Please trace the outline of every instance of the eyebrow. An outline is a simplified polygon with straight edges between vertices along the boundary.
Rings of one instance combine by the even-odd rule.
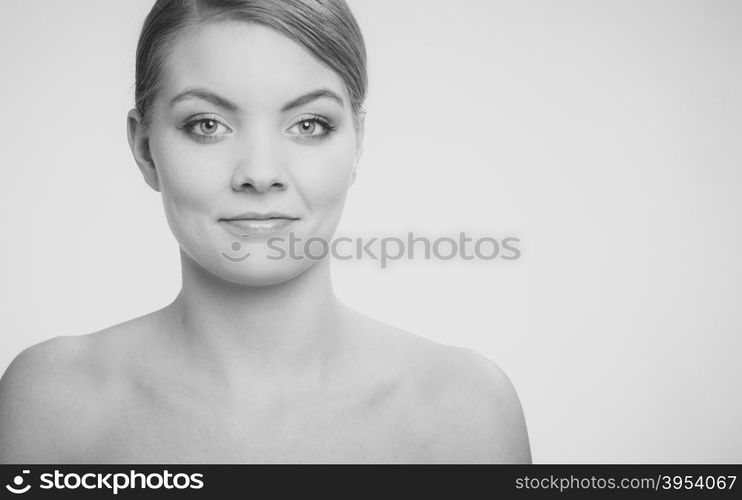
[[[235,112],[240,109],[236,104],[208,90],[201,88],[189,88],[181,92],[171,99],[170,104],[170,108],[179,102],[193,98],[204,100],[231,112]],[[281,108],[281,112],[285,112],[313,101],[322,98],[328,98],[334,100],[342,107],[344,107],[343,99],[335,92],[326,88],[322,88],[308,92],[294,99],[286,104]]]
[[[327,89],[318,89],[304,94],[289,102],[281,108],[281,113],[321,98],[329,98],[337,102],[342,107],[344,107],[343,99],[334,91]]]
[[[170,103],[170,107],[172,107],[179,102],[193,98],[201,99],[233,112],[238,110],[238,106],[230,101],[208,90],[200,88],[187,88],[171,99]]]

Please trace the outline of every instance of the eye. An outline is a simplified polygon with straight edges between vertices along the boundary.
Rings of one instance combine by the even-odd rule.
[[[332,125],[330,121],[320,116],[316,115],[307,118],[303,118],[292,126],[289,130],[290,134],[297,136],[303,139],[320,139],[326,137],[337,128]]]
[[[183,128],[192,136],[200,140],[212,141],[221,136],[231,134],[233,130],[214,117],[205,116],[188,121]]]
[[[299,133],[303,135],[314,135],[314,131],[317,129],[318,122],[314,120],[304,120],[299,125]]]

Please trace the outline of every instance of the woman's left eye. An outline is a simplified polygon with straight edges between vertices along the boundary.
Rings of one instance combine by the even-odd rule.
[[[318,117],[304,118],[292,126],[289,130],[292,134],[305,138],[323,138],[336,129],[330,122]]]

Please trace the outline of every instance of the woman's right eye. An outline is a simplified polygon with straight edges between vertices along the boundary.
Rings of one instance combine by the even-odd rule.
[[[214,117],[202,117],[191,120],[184,125],[184,128],[188,134],[201,141],[208,142],[213,142],[217,140],[222,136],[231,134],[234,131]]]

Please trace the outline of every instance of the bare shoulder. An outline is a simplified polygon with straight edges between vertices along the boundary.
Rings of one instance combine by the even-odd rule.
[[[500,367],[488,358],[470,349],[441,344],[412,333],[385,325],[377,328],[377,333],[383,340],[383,350],[375,355],[392,361],[397,366],[405,400],[409,401],[405,413],[411,424],[407,427],[421,448],[420,462],[471,463],[531,463],[531,455],[525,420],[519,398],[510,379]]]
[[[430,447],[433,455],[447,462],[514,463],[531,463],[531,455],[525,420],[519,398],[511,381],[501,368],[483,355],[469,349],[436,344],[425,353],[416,375],[420,398],[431,417],[428,430],[436,437]]]
[[[95,418],[94,403],[96,399],[91,396],[99,379],[90,352],[88,339],[84,336],[59,336],[34,345],[26,349],[15,357],[0,380],[0,463],[51,463],[68,461],[78,446],[85,446],[93,429],[86,423]]]
[[[132,320],[90,334],[57,336],[26,348],[13,359],[0,380],[0,463],[74,463],[89,460],[94,456],[96,443],[105,424],[110,418],[110,396],[116,394],[111,385],[120,380],[120,367],[126,347],[136,341],[136,321]]]

